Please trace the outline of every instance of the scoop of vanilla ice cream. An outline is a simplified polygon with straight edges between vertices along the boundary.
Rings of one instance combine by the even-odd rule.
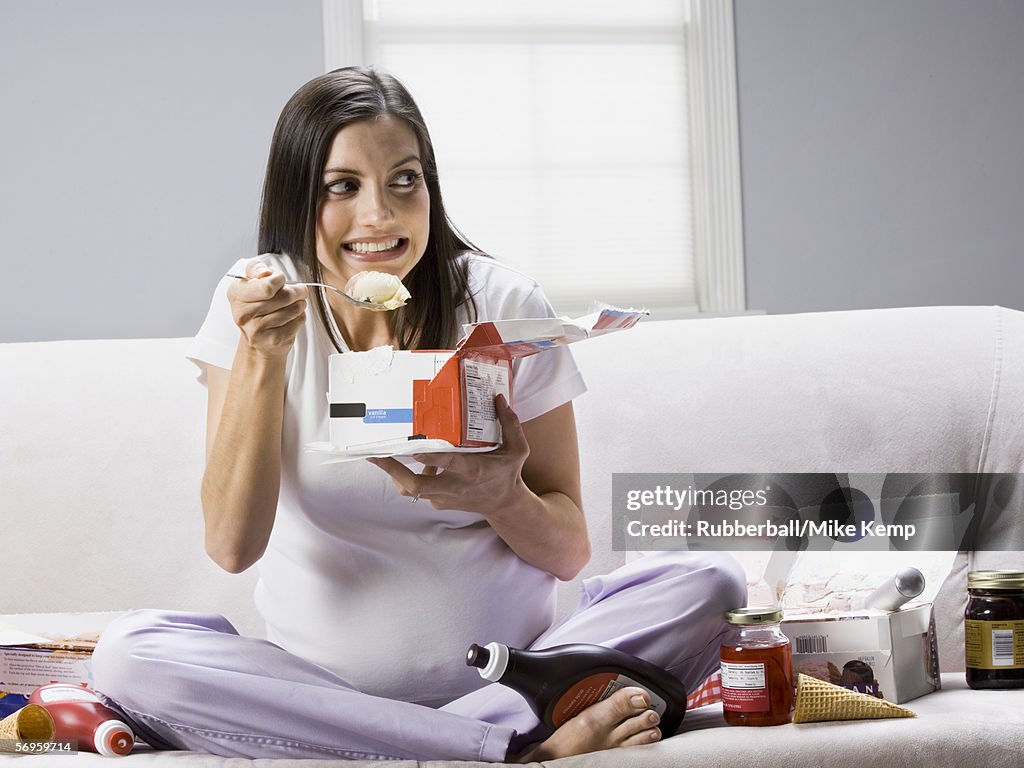
[[[408,290],[397,276],[387,273],[375,271],[364,271],[353,275],[346,285],[345,292],[350,296],[358,300],[370,302],[387,309],[397,309],[405,304],[411,296]]]

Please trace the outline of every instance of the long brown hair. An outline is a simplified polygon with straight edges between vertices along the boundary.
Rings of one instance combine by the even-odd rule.
[[[423,117],[409,92],[396,78],[368,67],[345,67],[315,78],[298,89],[283,109],[273,134],[262,195],[258,239],[259,253],[284,253],[296,260],[305,280],[322,282],[316,251],[316,230],[323,169],[336,132],[356,122],[392,115],[404,121],[416,134],[430,205],[428,239],[423,257],[404,280],[413,300],[395,313],[395,332],[401,349],[438,349],[451,347],[458,339],[457,307],[467,302],[470,320],[476,320],[476,305],[469,293],[465,262],[458,261],[459,252],[476,249],[452,224],[444,211],[433,146]],[[342,347],[326,314],[330,311],[319,290],[309,292],[314,312],[338,350]]]

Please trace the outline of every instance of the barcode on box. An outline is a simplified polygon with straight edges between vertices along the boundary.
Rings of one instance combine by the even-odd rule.
[[[811,635],[809,636],[797,636],[794,641],[796,653],[828,653],[827,636],[819,635]]]
[[[1013,629],[1002,629],[1000,630],[992,630],[992,660],[993,666],[1014,666]]]

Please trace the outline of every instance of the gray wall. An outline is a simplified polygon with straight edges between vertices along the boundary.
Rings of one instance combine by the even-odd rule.
[[[259,188],[273,124],[283,103],[298,85],[323,70],[320,0],[48,0],[0,0],[0,236],[3,242],[0,341],[192,335],[202,320],[214,280],[233,259],[253,254]],[[749,307],[773,312],[940,303],[996,303],[1022,308],[1024,211],[1024,0],[735,0]]]
[[[932,304],[996,304],[1024,308],[1024,1],[1010,0],[735,0],[748,307],[778,312]]]
[[[3,242],[0,341],[192,335],[202,321],[216,277],[238,257],[254,255],[258,198],[271,134],[280,108],[298,85],[324,70],[320,0],[47,0],[0,0],[0,238]]]

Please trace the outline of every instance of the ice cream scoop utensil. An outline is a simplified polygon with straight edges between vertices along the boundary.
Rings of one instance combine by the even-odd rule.
[[[314,282],[290,281],[286,280],[285,285],[302,285],[312,287],[320,287],[334,292],[340,295],[351,304],[360,308],[372,311],[390,311],[389,308],[377,303],[373,302],[364,301],[354,298],[341,289],[327,284]],[[241,275],[227,273],[226,277],[244,280],[251,279]]]

